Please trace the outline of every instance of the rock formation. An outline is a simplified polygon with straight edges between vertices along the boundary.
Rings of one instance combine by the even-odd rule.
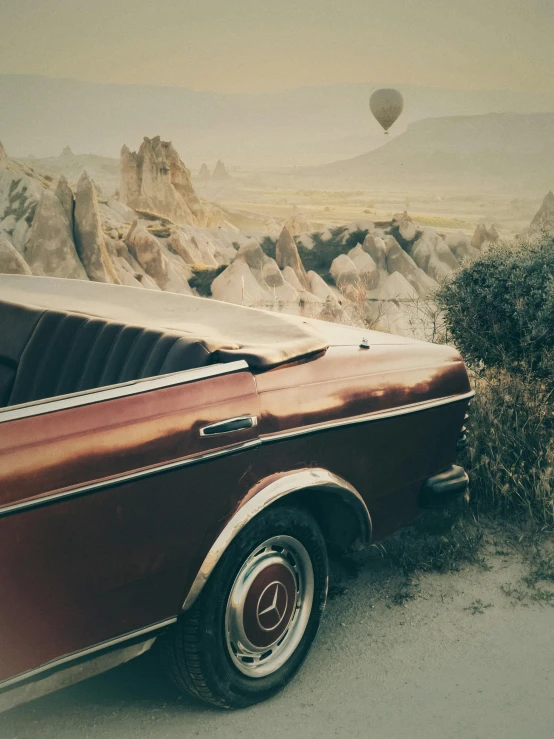
[[[473,246],[471,238],[462,232],[458,231],[453,233],[448,234],[445,238],[445,242],[456,258],[460,263],[466,259],[476,259],[480,254],[479,250]]]
[[[314,248],[315,244],[314,239],[307,233],[302,233],[298,236],[297,243],[302,246],[306,249],[310,250]]]
[[[289,311],[291,306],[299,304],[299,292],[294,285],[287,281],[276,262],[265,254],[257,241],[252,240],[239,248],[231,265],[213,281],[211,288],[213,298],[249,305],[259,305],[263,307],[281,306]]]
[[[432,278],[440,284],[444,281],[453,270],[459,269],[460,265],[455,256],[443,240],[436,232],[429,228],[424,228],[421,236],[414,242],[410,248],[409,253],[418,267],[420,267],[428,276]]]
[[[7,168],[8,162],[8,157],[6,152],[1,142],[0,143],[0,168],[4,169]]]
[[[58,199],[62,205],[66,213],[70,226],[70,230],[73,231],[74,219],[74,194],[65,177],[62,175],[58,181],[55,193]]]
[[[78,255],[73,238],[72,222],[63,204],[54,192],[45,189],[40,199],[31,228],[29,240],[25,253],[25,257],[33,274],[41,276],[53,276],[76,279],[89,280],[88,275]]]
[[[421,230],[413,221],[406,211],[394,214],[391,222],[391,226],[393,231],[399,239],[401,244],[405,244],[412,243],[421,232]]]
[[[491,225],[490,229],[483,223],[477,225],[471,240],[471,246],[475,249],[482,249],[486,243],[494,243],[498,241],[499,235],[494,225]]]
[[[531,222],[530,227],[531,231],[554,231],[554,193],[550,190],[545,197],[538,211]]]
[[[380,279],[380,274],[376,264],[372,257],[364,250],[362,244],[359,244],[348,252],[348,256],[354,265],[357,271],[360,280],[365,289],[372,290],[378,286]]]
[[[383,285],[380,290],[379,295],[379,299],[386,301],[417,301],[418,295],[416,290],[401,273],[395,271],[386,278]]]
[[[4,233],[0,232],[0,274],[14,274],[31,275],[32,273],[30,268],[19,252],[15,248]]]
[[[144,270],[162,290],[187,294],[191,292],[187,279],[187,273],[184,266],[180,268],[167,256],[160,247],[158,239],[135,221],[132,225],[124,240],[131,253]]]
[[[314,230],[304,214],[297,209],[295,209],[292,215],[285,222],[284,226],[292,236],[296,236]]]
[[[311,293],[321,300],[326,301],[330,299],[337,301],[337,299],[331,287],[325,282],[321,276],[314,271],[309,271],[307,274]]]
[[[213,172],[211,179],[214,182],[223,182],[227,181],[231,179],[231,177],[222,161],[218,160]]]
[[[341,254],[332,261],[330,272],[338,288],[342,291],[349,297],[355,298],[357,289],[361,287],[357,267],[347,254]]]
[[[7,233],[14,246],[23,254],[28,236],[29,229],[44,187],[49,184],[40,177],[34,177],[32,172],[7,157],[3,149],[0,155],[5,164],[0,166],[0,231]]]
[[[288,266],[294,271],[300,283],[304,289],[309,289],[309,284],[306,271],[300,258],[296,244],[291,234],[288,229],[284,227],[277,242],[276,249],[276,261],[279,267],[282,269]]]
[[[46,179],[9,158],[0,145],[0,272],[60,276],[101,281],[172,292],[210,294],[217,299],[417,336],[425,336],[425,310],[434,305],[432,295],[443,280],[465,260],[478,257],[483,244],[499,237],[495,229],[480,224],[472,240],[460,231],[442,238],[435,230],[418,226],[405,212],[396,214],[391,225],[360,221],[339,228],[330,224],[315,234],[302,214],[296,211],[273,244],[265,243],[275,230],[275,223],[264,233],[246,234],[227,224],[209,227],[208,208],[194,195],[189,174],[172,146],[158,139],[145,139],[137,155],[124,148],[122,155],[122,199],[99,200],[94,183],[85,172],[79,180],[75,195],[65,178]],[[550,192],[534,222],[548,222],[554,210],[554,196]],[[306,271],[301,254],[318,269]]]
[[[384,240],[382,238],[371,233],[368,233],[362,245],[362,247],[372,258],[379,270],[387,270],[387,263],[386,248]]]
[[[400,246],[393,236],[388,236],[385,241],[386,247],[386,262],[388,275],[400,274],[412,288],[418,296],[428,296],[433,294],[439,286],[437,281],[430,276],[422,269],[415,262]]]
[[[500,237],[498,232],[494,224],[491,224],[491,226],[488,230],[488,234],[489,240],[492,243],[496,243],[499,239]]]
[[[211,177],[209,169],[206,163],[203,163],[200,168],[197,177],[198,184],[206,184],[210,181]]]
[[[101,223],[96,190],[94,184],[87,174],[83,173],[78,183],[75,196],[74,219],[74,236],[77,252],[89,278],[95,281],[118,284],[120,282],[108,255]]]
[[[137,223],[137,212],[115,199],[99,203],[94,183],[86,173],[81,176],[75,196],[65,177],[60,177],[54,191],[49,181],[9,159],[2,149],[2,161],[5,167],[0,167],[0,231],[2,238],[1,270],[23,273],[116,283],[138,287],[179,292],[190,292],[188,280],[192,275],[191,263],[213,267],[229,263],[236,254],[232,240],[244,238],[233,231],[222,239],[214,238],[219,232],[192,226],[170,226],[168,220],[148,220]],[[171,238],[157,238],[152,232],[161,233]]]
[[[152,139],[145,137],[137,153],[130,151],[126,145],[121,149],[121,175],[120,198],[123,203],[136,210],[148,211],[170,219],[176,224],[189,224],[207,227],[220,223],[222,219],[219,211],[201,202],[197,196],[192,185],[190,172],[185,166],[171,142],[162,142],[159,136]]]

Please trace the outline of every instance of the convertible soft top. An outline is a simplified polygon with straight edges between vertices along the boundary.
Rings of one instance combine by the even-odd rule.
[[[57,278],[4,275],[0,275],[0,314],[4,303],[18,304],[42,313],[49,311],[78,314],[104,319],[128,326],[144,327],[179,335],[202,345],[211,356],[211,362],[225,362],[243,359],[253,368],[266,369],[326,350],[329,342],[311,324],[280,314],[197,297],[138,288]],[[2,336],[0,332],[0,355],[2,352]]]

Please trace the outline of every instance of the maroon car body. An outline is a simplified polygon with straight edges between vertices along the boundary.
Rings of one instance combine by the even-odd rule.
[[[202,366],[64,393],[60,378],[67,369],[67,352],[74,350],[73,367],[78,361],[76,326],[65,349],[53,335],[32,354],[39,323],[54,312],[84,318],[75,301],[100,294],[101,312],[93,304],[85,320],[111,310],[109,295],[125,295],[128,307],[141,300],[141,290],[36,278],[0,277],[0,448],[0,689],[4,698],[34,696],[38,679],[51,678],[61,667],[74,669],[86,659],[113,655],[113,648],[139,652],[191,608],[227,547],[243,526],[276,501],[300,498],[314,513],[330,546],[368,546],[410,522],[427,506],[466,489],[467,476],[453,464],[471,393],[465,366],[455,350],[376,332],[277,316],[278,327],[306,331],[312,344],[275,360],[263,335],[256,360],[256,346],[230,342]],[[250,325],[261,312],[232,307]],[[34,385],[34,396],[21,399],[14,391]],[[186,297],[201,307],[213,301]],[[161,305],[168,295],[154,296]],[[168,332],[162,319],[159,334]]]

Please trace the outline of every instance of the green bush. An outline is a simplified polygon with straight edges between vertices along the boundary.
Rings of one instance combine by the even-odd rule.
[[[193,265],[192,268],[193,274],[189,281],[190,287],[197,290],[199,295],[205,297],[211,297],[211,284],[216,277],[226,269],[226,265],[221,265],[214,269],[200,265]]]
[[[261,247],[265,254],[270,258],[275,259],[276,255],[276,248],[277,240],[270,237],[266,236],[262,242]]]
[[[301,244],[297,244],[300,257],[307,271],[313,270],[323,278],[327,283],[334,284],[334,281],[329,272],[332,263],[335,258],[341,254],[346,254],[359,243],[363,243],[368,233],[368,230],[356,230],[349,234],[343,244],[343,237],[346,227],[338,227],[331,230],[331,239],[324,240],[319,233],[311,234],[314,244],[314,248],[308,249]]]
[[[554,375],[554,237],[545,235],[538,243],[526,243],[498,246],[465,269],[457,273],[453,280],[444,286],[437,297],[444,310],[447,330],[468,363],[477,367],[494,368],[552,383]]]

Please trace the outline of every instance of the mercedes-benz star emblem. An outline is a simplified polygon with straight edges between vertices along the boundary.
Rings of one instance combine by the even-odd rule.
[[[256,616],[259,627],[265,631],[271,631],[277,628],[282,622],[287,610],[288,602],[288,592],[284,585],[279,581],[274,581],[265,588],[259,598],[256,611]]]

